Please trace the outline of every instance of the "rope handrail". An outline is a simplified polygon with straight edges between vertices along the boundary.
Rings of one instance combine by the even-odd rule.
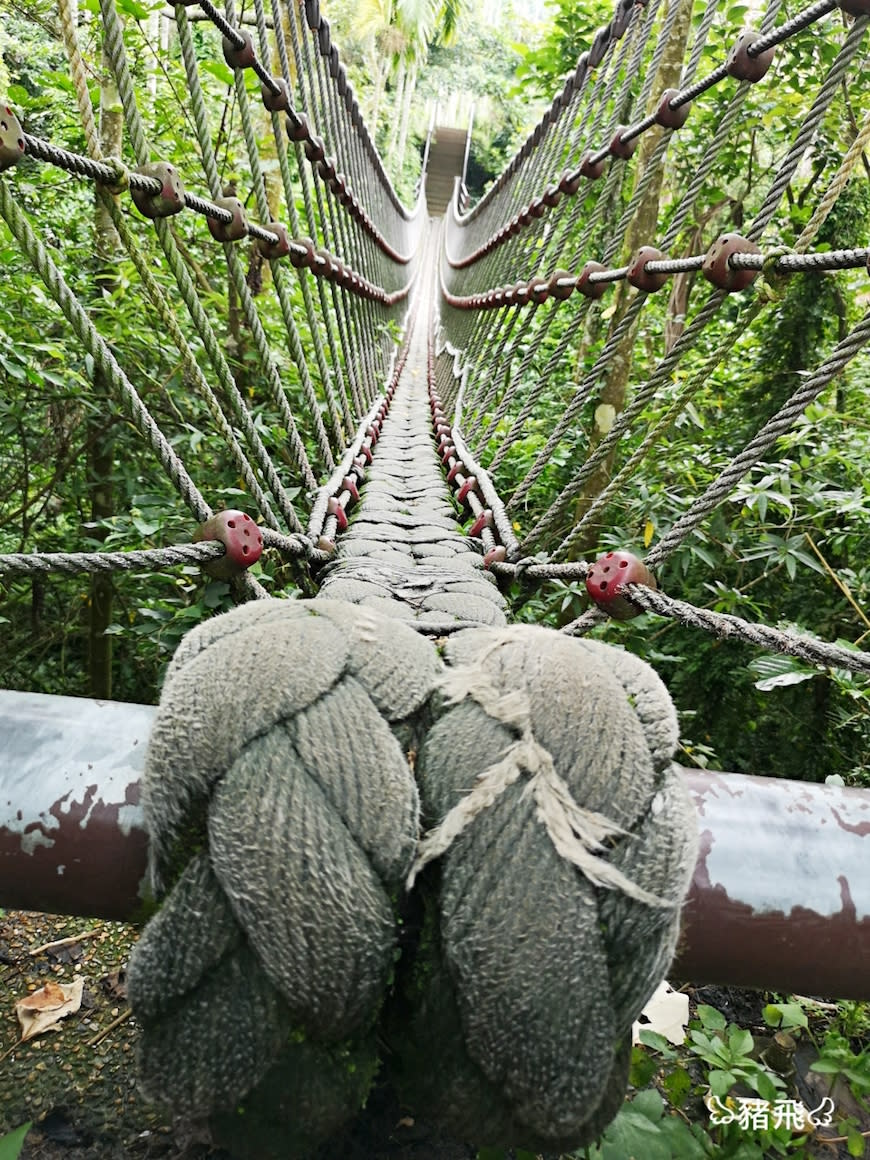
[[[619,39],[624,35],[629,15],[635,4],[635,0],[617,0],[615,15],[608,24],[600,26],[593,35],[590,50],[581,54],[576,68],[533,129],[486,193],[464,216],[463,221],[468,224],[478,218],[507,183],[561,109],[568,104],[571,94],[582,88],[590,71],[598,67],[613,41]]]
[[[292,238],[284,232],[278,234],[265,227],[246,221],[245,235],[256,241],[261,241],[272,250],[284,251],[295,267],[309,270],[314,276],[337,282],[352,293],[392,306],[406,299],[414,276],[399,290],[390,292],[374,284],[327,251],[315,248],[310,239]],[[158,179],[132,171],[125,170],[119,161],[101,162],[58,146],[27,133],[23,133],[26,155],[54,165],[69,173],[89,179],[113,192],[124,185],[148,195],[159,196],[163,187]],[[183,197],[185,207],[211,220],[230,226],[236,219],[231,211],[220,205],[184,190]],[[409,263],[413,255],[393,259],[400,265]]]
[[[354,126],[361,135],[375,170],[395,210],[407,221],[413,220],[419,206],[410,211],[404,206],[388,176],[365,123],[359,115],[359,108],[338,51],[332,42],[328,21],[319,14],[319,4],[305,3],[306,18],[310,31],[318,37],[320,55],[331,58],[331,74],[354,121]],[[261,81],[264,88],[281,107],[287,100],[288,84],[272,75],[258,57],[250,35],[242,31],[222,15],[209,0],[195,0],[203,13],[229,43],[229,53],[224,46],[224,54],[228,64],[235,69],[252,68]],[[288,120],[288,133],[308,128],[305,119],[288,105],[286,109]],[[179,7],[194,1],[179,0]],[[304,137],[315,139],[309,130]]]
[[[661,275],[665,276],[703,270],[709,255],[709,253],[675,258],[651,258],[621,267],[607,268],[590,261],[578,275],[555,273],[548,278],[540,277],[509,286],[498,287],[484,293],[465,296],[451,294],[444,284],[442,293],[447,304],[460,310],[492,310],[511,305],[525,306],[541,304],[549,299],[564,301],[575,291],[590,297],[599,297],[592,293],[594,288],[625,280],[642,289],[653,288],[642,284]],[[870,247],[855,248],[799,254],[734,253],[728,256],[725,265],[725,276],[741,270],[785,274],[834,271],[866,267],[870,258]]]
[[[597,179],[601,173],[601,165],[609,158],[628,160],[639,137],[655,126],[676,131],[685,122],[691,102],[726,78],[748,79],[740,75],[740,67],[729,59],[704,77],[683,89],[668,90],[662,96],[658,110],[629,125],[621,127],[610,142],[596,150],[587,150],[579,166],[565,168],[561,174],[555,176],[502,226],[468,254],[456,256],[445,249],[446,260],[453,269],[465,269],[475,264],[557,206],[564,197],[573,198],[581,194],[585,181]],[[744,51],[750,60],[756,60],[837,8],[846,6],[838,0],[816,0],[809,7],[766,35],[752,33]],[[452,201],[449,211],[452,223],[460,230],[475,220],[477,207],[462,216]],[[561,109],[562,101],[558,97],[552,108]]]
[[[746,241],[759,237],[770,221],[790,179],[814,134],[865,34],[869,19],[865,17],[855,21],[827,74],[791,148],[780,164],[769,191],[746,235]],[[607,367],[610,359],[635,323],[648,292],[656,288],[656,280],[665,276],[657,275],[636,296],[589,371],[524,478],[515,489],[508,505],[509,510],[516,508],[546,467],[554,449],[565,434],[578,410],[595,387],[598,377]],[[719,290],[700,311],[691,325],[664,358],[650,383],[663,382],[665,373],[671,373],[706,324],[712,319],[725,297],[725,290]],[[589,473],[590,466],[584,466],[535,525],[526,542],[540,536],[549,529],[571,501],[572,492]],[[518,438],[532,408],[530,398],[493,461],[499,463],[507,448]],[[671,244],[694,196],[691,192],[680,206],[662,243],[665,249]],[[625,427],[619,420],[592,455],[600,455],[606,445],[610,446]],[[727,131],[739,105],[735,103],[720,125],[717,137],[721,140]],[[701,165],[709,165],[712,149]],[[651,396],[642,391],[638,399]],[[547,380],[541,377],[539,391]]]

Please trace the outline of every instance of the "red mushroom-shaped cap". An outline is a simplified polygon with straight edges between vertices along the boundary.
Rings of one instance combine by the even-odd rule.
[[[360,498],[357,481],[353,476],[349,474],[342,479],[341,488],[349,494],[351,502],[359,502]],[[350,500],[347,505],[350,506]]]
[[[338,531],[342,531],[346,530],[348,523],[347,516],[344,508],[337,497],[333,496],[328,501],[327,509],[328,514],[336,517]]]
[[[470,538],[479,537],[485,528],[491,528],[493,525],[493,517],[491,509],[484,509],[477,517],[467,533]]]
[[[615,619],[626,620],[639,615],[643,610],[634,605],[622,592],[627,584],[637,583],[656,589],[655,580],[648,568],[633,554],[623,551],[611,551],[599,557],[588,570],[585,583],[588,595],[596,605]]]
[[[225,556],[207,562],[202,568],[212,577],[225,580],[233,578],[252,565],[260,558],[263,546],[262,534],[256,523],[246,513],[236,510],[227,510],[216,514],[198,528],[194,536],[194,542],[219,540],[225,547]]]
[[[470,493],[477,491],[477,480],[475,476],[468,476],[460,488],[457,493],[457,501],[461,504],[465,503]]]

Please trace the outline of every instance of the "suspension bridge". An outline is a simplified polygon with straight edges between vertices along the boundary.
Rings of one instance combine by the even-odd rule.
[[[359,1108],[380,1065],[404,1094],[464,1139],[551,1150],[595,1139],[623,1100],[630,1024],[673,956],[688,977],[866,997],[870,983],[870,906],[865,873],[870,797],[865,791],[678,770],[676,720],[661,681],[631,655],[587,638],[594,625],[647,612],[821,666],[870,672],[867,653],[686,603],[655,585],[659,570],[868,345],[870,314],[851,326],[640,558],[620,549],[578,560],[609,509],[769,301],[758,286],[819,271],[868,270],[867,247],[818,245],[820,229],[861,166],[870,135],[866,112],[797,237],[777,217],[820,127],[839,101],[866,111],[868,0],[818,0],[787,19],[771,0],[752,29],[726,29],[720,4],[620,2],[531,133],[483,197],[468,209],[462,181],[466,141],[441,129],[426,144],[427,169],[414,207],[402,204],[383,166],[318,0],[255,0],[252,21],[202,0],[195,14],[215,27],[205,44],[231,68],[251,194],[247,205],[222,184],[190,5],[172,9],[196,146],[188,172],[160,159],[147,138],[129,57],[138,30],[124,27],[113,0],[100,0],[103,52],[123,109],[128,151],[104,156],[71,0],[58,8],[87,151],[31,134],[10,105],[0,107],[0,213],[118,407],[146,441],[199,529],[189,543],[141,550],[0,555],[3,575],[167,570],[195,564],[230,583],[241,607],[191,633],[172,660],[159,709],[0,693],[0,729],[10,761],[0,780],[7,817],[0,831],[0,903],[119,918],[141,914],[144,884],[161,902],[131,962],[131,999],[144,1030],[140,1064],[146,1089],[184,1111],[209,1117],[239,1155],[306,1155]],[[149,409],[137,382],[74,291],[74,260],[44,241],[39,205],[16,186],[30,165],[52,165],[90,183],[137,277],[146,315],[171,341],[243,484],[245,510],[221,510]],[[777,54],[805,51],[815,37],[831,46],[785,149],[753,191],[751,220],[686,252],[686,231],[726,142],[774,73]],[[591,401],[643,331],[652,296],[690,276],[703,287],[583,461],[558,475]],[[172,226],[204,218],[257,359],[257,399],[243,391]],[[585,582],[590,608],[559,632],[509,623],[508,585]],[[575,376],[546,437],[524,453],[552,380],[619,284],[629,289],[622,314]],[[248,246],[267,264],[282,331],[278,349],[242,262]],[[703,155],[682,159],[680,132],[698,101],[708,103],[715,129]],[[271,593],[251,567],[273,558],[291,566],[315,599]],[[658,200],[668,165],[683,176],[654,237],[636,236],[642,208]],[[275,209],[258,143],[266,126],[277,163],[281,211]],[[263,407],[281,423],[281,446],[256,419]]]

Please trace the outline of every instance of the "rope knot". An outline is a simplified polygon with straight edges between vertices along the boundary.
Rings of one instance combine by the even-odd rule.
[[[130,177],[129,170],[118,157],[111,156],[103,158],[103,163],[113,170],[113,176],[108,180],[101,183],[104,188],[113,195],[117,196],[127,191],[130,185]]]
[[[147,757],[142,799],[149,828],[152,882],[164,905],[147,927],[130,962],[130,998],[143,1029],[141,1064],[146,1091],[185,1112],[210,1115],[213,1130],[237,1155],[259,1159],[306,1155],[362,1105],[378,1066],[378,1041],[390,1041],[386,1065],[411,1106],[425,1109],[461,1138],[538,1149],[573,1148],[600,1134],[624,1095],[632,1022],[664,972],[675,943],[678,909],[694,859],[696,817],[670,761],[678,737],[674,710],[652,669],[616,648],[525,626],[465,629],[450,637],[441,659],[433,642],[374,610],[322,597],[316,601],[261,600],[214,619],[185,637],[170,667]],[[418,815],[429,827],[418,841]]]
[[[784,256],[795,252],[792,248],[784,245],[772,248],[766,255],[762,264],[761,278],[758,284],[758,292],[767,302],[775,302],[782,298],[788,281],[788,275],[778,273],[777,268],[779,260]]]
[[[517,625],[507,630],[471,629],[451,638],[443,653],[449,669],[439,684],[442,707],[421,748],[416,768],[427,829],[411,873],[425,899],[424,933],[395,1049],[400,1056],[405,1098],[443,1119],[458,1136],[537,1151],[568,1150],[595,1138],[616,1112],[624,1091],[632,1023],[667,966],[677,935],[678,911],[695,860],[696,817],[671,761],[678,735],[675,715],[664,687],[649,667],[629,654],[597,642],[570,640],[549,630]],[[436,1075],[429,1064],[434,1051],[441,1062]]]
[[[374,1026],[394,964],[397,932],[395,905],[414,856],[418,825],[418,794],[405,752],[413,744],[414,720],[434,687],[439,660],[432,644],[401,623],[339,601],[261,600],[211,620],[184,638],[167,675],[143,779],[143,804],[151,838],[151,878],[164,904],[143,934],[130,963],[130,995],[144,1032],[140,1063],[145,1087],[154,1098],[171,1098],[177,1110],[228,1118],[241,1099],[266,1101],[267,1123],[276,1115],[264,1093],[286,1087],[280,1104],[288,1124],[326,1135],[362,1104],[377,1065]],[[301,1142],[294,1137],[280,1143],[289,1155]]]

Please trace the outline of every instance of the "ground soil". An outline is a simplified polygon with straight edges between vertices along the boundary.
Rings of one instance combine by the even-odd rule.
[[[10,911],[0,914],[0,1135],[28,1121],[34,1124],[26,1139],[21,1160],[232,1160],[228,1153],[210,1145],[207,1126],[175,1120],[142,1098],[135,1081],[135,1056],[138,1028],[125,998],[124,967],[137,932],[130,926],[70,917]],[[337,1139],[330,1142],[317,1160],[461,1160],[475,1160],[476,1148],[444,1138],[431,1126],[407,1114],[388,1089],[375,1088],[364,1114]],[[51,1031],[21,1044],[14,1003],[51,980],[65,984],[80,976],[84,979],[83,1005]],[[34,952],[38,947],[73,937],[73,943]]]
[[[229,1154],[212,1145],[206,1125],[176,1120],[141,1096],[135,1081],[135,1055],[139,1030],[127,1004],[124,968],[137,931],[130,926],[71,917],[0,911],[0,1135],[28,1121],[34,1125],[26,1139],[21,1160],[232,1160]],[[402,1108],[389,1089],[376,1087],[359,1119],[321,1150],[318,1160],[476,1160],[476,1147],[447,1139],[432,1126]],[[68,983],[78,976],[85,980],[81,1009],[61,1021],[53,1030],[22,1044],[14,1002],[43,986],[48,979]],[[760,1044],[766,1031],[761,1008],[773,998],[764,992],[686,984],[692,1015],[700,1003],[717,1008],[727,1020],[751,1031]],[[797,1055],[795,1080],[798,1094],[810,1108],[828,1092],[808,1067],[814,1056]],[[823,1151],[828,1160],[848,1154],[835,1145]],[[70,939],[61,946],[47,945]]]

